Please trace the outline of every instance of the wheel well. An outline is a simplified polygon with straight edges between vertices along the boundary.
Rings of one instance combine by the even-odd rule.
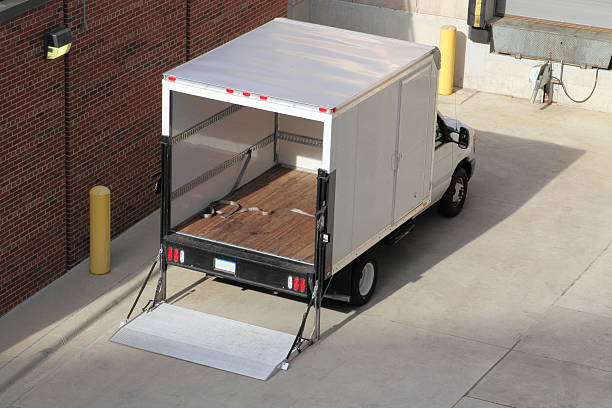
[[[457,168],[461,168],[465,169],[466,173],[467,173],[468,179],[471,178],[472,174],[472,167],[469,161],[465,157],[457,166]]]

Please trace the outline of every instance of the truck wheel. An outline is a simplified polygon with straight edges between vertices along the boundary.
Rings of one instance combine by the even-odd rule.
[[[454,173],[449,186],[445,193],[438,203],[437,207],[440,214],[446,217],[455,217],[460,213],[464,205],[468,190],[468,176],[466,170],[460,167]]]
[[[360,257],[352,264],[351,279],[351,304],[355,306],[361,306],[368,302],[374,291],[376,285],[378,272],[376,262],[372,258]]]

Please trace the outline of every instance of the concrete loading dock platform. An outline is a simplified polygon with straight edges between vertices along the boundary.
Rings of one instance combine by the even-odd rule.
[[[158,218],[155,214],[113,242],[114,272],[101,278],[89,276],[86,262],[0,320],[0,406],[20,408],[138,406],[235,406],[306,407],[371,406],[432,408],[559,407],[610,408],[612,373],[610,330],[612,319],[611,239],[612,197],[609,174],[612,170],[611,115],[555,105],[543,111],[524,100],[462,90],[457,96],[457,115],[478,131],[479,167],[463,215],[449,223],[431,210],[408,240],[378,253],[387,275],[369,306],[360,312],[326,303],[320,344],[309,350],[310,358],[296,360],[289,375],[276,375],[266,383],[229,373],[109,343],[107,338],[116,330],[158,244]],[[293,314],[303,310],[295,302],[211,280],[202,282],[200,273],[173,282],[169,292],[190,285],[175,301],[178,305],[280,330],[294,330]],[[454,96],[440,100],[441,113],[455,115]],[[305,389],[318,389],[314,396],[304,394]]]

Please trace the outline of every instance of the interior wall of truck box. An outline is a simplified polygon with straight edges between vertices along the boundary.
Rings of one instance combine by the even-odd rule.
[[[403,77],[339,114],[332,122],[331,159],[331,171],[335,171],[335,181],[332,240],[333,244],[332,265],[337,264],[368,241],[380,239],[376,236],[395,222],[416,209],[424,201],[429,199],[429,182],[431,177],[434,131],[435,93],[437,89],[437,71],[431,58],[408,70]],[[396,151],[403,157],[394,164]]]
[[[274,132],[274,113],[251,108],[244,107],[239,110],[203,129],[186,139],[172,146],[172,191],[176,190],[203,173],[216,167]],[[171,225],[174,226],[200,211],[212,201],[220,199],[229,193],[239,175],[242,165],[240,161],[172,201],[171,208]],[[172,135],[174,136],[230,106],[230,104],[186,94],[174,92],[172,99]],[[274,165],[273,150],[273,142],[254,151],[242,179],[241,185],[250,181]]]
[[[273,112],[247,107],[243,107],[236,111],[206,127],[184,140],[172,146],[172,191],[177,190],[200,175],[223,164],[223,163],[274,133],[275,118]],[[243,159],[173,200],[171,207],[171,225],[175,226],[192,216],[211,202],[222,198],[230,192],[240,173],[245,159]],[[231,106],[231,104],[174,91],[172,99],[172,136],[176,135]],[[280,138],[277,142],[278,160],[279,164],[306,170],[315,171],[321,166],[321,145],[298,143]],[[285,115],[279,115],[278,124],[279,131],[321,140],[323,136],[323,124],[316,121]],[[243,185],[254,179],[275,165],[274,158],[274,143],[269,143],[264,146],[254,150],[239,185]]]
[[[306,170],[317,171],[322,165],[322,145],[312,145],[297,143],[281,138],[278,142],[277,149],[279,162],[288,166]],[[286,115],[279,115],[279,131],[308,137],[319,140],[322,144],[323,132],[323,123],[312,120]]]

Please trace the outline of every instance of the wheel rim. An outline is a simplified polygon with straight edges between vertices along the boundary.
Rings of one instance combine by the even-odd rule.
[[[364,266],[361,272],[361,277],[359,283],[359,292],[361,296],[366,296],[371,290],[373,284],[375,272],[374,270],[374,266],[371,262],[367,262]]]
[[[452,202],[453,206],[457,207],[462,202],[465,195],[465,188],[464,183],[462,178],[458,178],[454,186],[454,193],[452,198]]]

